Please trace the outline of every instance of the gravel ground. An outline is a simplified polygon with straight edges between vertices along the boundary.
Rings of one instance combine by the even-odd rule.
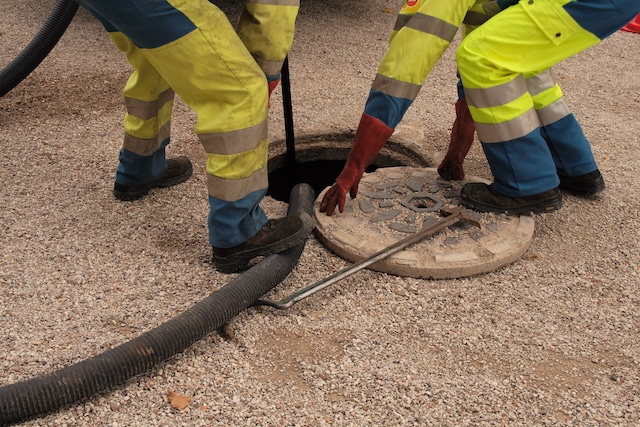
[[[609,187],[596,201],[566,196],[563,210],[537,217],[533,243],[521,259],[498,271],[471,278],[433,281],[398,277],[364,270],[284,311],[264,307],[245,310],[229,322],[232,338],[214,333],[154,369],[106,392],[21,425],[28,426],[154,426],[577,425],[640,425],[640,259],[639,242],[640,98],[640,34],[618,32],[597,46],[554,67],[568,102],[583,126]],[[0,183],[0,287],[0,382],[1,386],[45,374],[104,352],[163,323],[197,303],[235,277],[218,273],[210,265],[206,226],[207,207],[203,150],[192,132],[194,116],[179,101],[175,108],[171,155],[186,154],[194,160],[194,178],[179,187],[155,191],[141,202],[120,203],[110,194],[121,141],[122,88],[131,70],[99,24],[81,10],[55,49],[27,79],[0,100]],[[304,1],[290,61],[296,130],[299,135],[354,130],[401,1],[397,0]],[[455,67],[452,48],[434,70],[400,129],[419,130],[416,146],[436,161],[446,147],[455,109]],[[28,43],[53,8],[54,0],[3,1],[1,64],[7,64]],[[277,299],[349,265],[312,238],[293,272],[267,296]],[[280,89],[272,101],[270,138],[274,141],[284,136]],[[485,159],[476,144],[467,159],[467,173],[490,179]],[[270,216],[283,216],[287,205],[267,197],[263,204]],[[168,390],[191,399],[186,409],[176,409],[169,403]],[[239,5],[227,0],[218,4],[235,19]]]

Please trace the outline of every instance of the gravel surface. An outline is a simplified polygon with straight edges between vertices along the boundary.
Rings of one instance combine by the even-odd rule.
[[[23,424],[28,426],[289,426],[640,425],[640,259],[639,242],[640,100],[640,34],[621,32],[554,68],[567,100],[590,140],[608,186],[603,196],[591,201],[568,196],[561,211],[537,217],[533,244],[520,260],[495,272],[459,280],[419,280],[363,270],[285,311],[263,307],[247,309],[231,320],[226,339],[215,332],[159,366],[111,390]],[[170,155],[188,154],[194,162],[194,178],[179,187],[155,191],[137,203],[120,203],[110,194],[122,136],[122,89],[131,70],[99,24],[81,10],[55,49],[27,79],[0,100],[0,224],[0,386],[26,380],[90,358],[155,328],[197,303],[236,276],[220,274],[211,267],[206,227],[207,203],[203,151],[193,133],[194,117],[181,102],[176,103]],[[354,131],[401,1],[397,0],[304,1],[290,61],[296,132],[302,134]],[[446,148],[454,116],[455,64],[451,48],[434,70],[398,131],[419,131],[415,146],[437,160]],[[28,43],[54,7],[55,0],[3,1],[1,65],[9,62]],[[349,265],[312,238],[293,272],[267,296],[276,300]],[[270,140],[284,137],[280,89],[272,100]],[[468,174],[491,178],[477,143],[466,162]],[[285,214],[286,204],[267,197],[263,204],[270,217]],[[171,405],[168,391],[191,398],[183,410]],[[218,4],[235,19],[240,5],[227,0]]]

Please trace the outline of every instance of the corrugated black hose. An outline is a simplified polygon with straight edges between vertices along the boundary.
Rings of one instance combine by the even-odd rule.
[[[8,425],[56,410],[64,406],[81,400],[120,384],[170,358],[219,328],[241,311],[251,306],[260,298],[282,281],[291,271],[298,261],[306,242],[279,254],[269,256],[206,298],[178,316],[132,340],[94,357],[45,375],[21,382],[0,387],[0,425]],[[288,214],[304,211],[313,215],[314,189],[307,184],[298,184],[291,190]]]
[[[57,43],[66,30],[77,11],[79,6],[75,0],[59,0],[54,9],[42,27],[27,46],[23,49],[19,55],[0,71],[0,98],[10,91],[29,75],[46,57]]]

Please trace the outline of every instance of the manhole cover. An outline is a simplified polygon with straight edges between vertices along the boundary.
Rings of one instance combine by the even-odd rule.
[[[474,176],[463,182],[451,182],[440,179],[435,168],[392,167],[378,169],[372,173],[364,175],[360,183],[358,197],[353,201],[347,196],[344,214],[336,211],[331,217],[319,212],[319,204],[327,189],[323,190],[316,200],[314,208],[317,226],[316,235],[331,251],[352,262],[357,262],[378,252],[441,218],[440,210],[460,208],[459,193],[463,184],[470,181],[487,182]],[[534,219],[530,216],[513,217],[500,214],[471,212],[481,227],[460,223],[371,265],[371,269],[396,275],[420,278],[460,278],[493,271],[518,259],[529,247],[534,231]]]

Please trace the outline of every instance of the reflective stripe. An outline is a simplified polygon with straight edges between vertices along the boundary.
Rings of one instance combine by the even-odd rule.
[[[552,74],[550,70],[546,70],[542,72],[527,78],[526,82],[529,93],[533,96],[546,90],[556,85],[555,81]]]
[[[487,88],[469,88],[465,87],[465,93],[468,99],[469,104],[477,108],[485,108],[504,105],[520,97],[528,91],[526,81],[522,78],[516,77],[516,78],[504,84]]]
[[[205,150],[208,154],[227,155],[232,155],[241,153],[256,149],[262,143],[267,140],[268,134],[267,122],[265,119],[262,123],[243,129],[221,133],[198,134],[198,136]]]
[[[463,20],[463,24],[477,26],[482,24],[487,21],[489,17],[482,13],[472,11],[468,11],[465,16]]]
[[[396,22],[393,31],[398,31],[404,27],[414,15],[413,14],[409,15],[405,14],[399,14],[396,20]]]
[[[265,167],[256,171],[251,175],[245,178],[232,180],[222,178],[207,174],[207,183],[209,195],[218,199],[231,202],[238,200],[246,196],[255,191],[268,188],[268,169]]]
[[[168,140],[170,136],[170,121],[160,128],[158,133],[154,138],[146,139],[137,138],[127,133],[125,133],[123,148],[136,154],[142,156],[149,156],[157,151],[163,141]]]
[[[417,13],[411,17],[405,25],[407,27],[424,33],[433,35],[449,42],[452,41],[458,29],[458,27],[438,18],[420,13]]]
[[[125,133],[126,133],[136,138],[143,139],[151,139],[156,137],[161,127],[164,126],[171,121],[171,116],[173,104],[174,103],[170,102],[165,104],[157,111],[157,115],[148,119],[144,120],[130,114],[125,114],[124,123],[123,122]]]
[[[486,17],[486,19],[489,19],[504,9],[499,5],[497,1],[492,1],[485,2],[482,6],[482,8],[485,13]]]
[[[381,74],[377,74],[372,85],[372,89],[376,90],[382,93],[399,98],[403,98],[413,100],[416,98],[422,86],[393,79],[392,79]]]
[[[478,26],[484,23],[490,18],[494,16],[498,13],[503,10],[498,4],[496,0],[492,0],[485,3],[481,5],[482,12],[479,11],[469,10],[466,14],[464,18],[463,23],[467,25]],[[478,3],[473,5],[473,8],[477,8]]]
[[[167,102],[172,102],[174,98],[174,92],[171,88],[158,95],[158,100],[146,101],[129,97],[125,97],[125,102],[127,113],[140,119],[147,120],[156,117],[158,114],[158,110],[162,108]]]
[[[207,158],[206,173],[225,179],[243,179],[248,177],[256,171],[267,166],[268,158],[268,143],[265,139],[255,149],[236,154],[226,155],[208,153]]]
[[[563,98],[541,109],[537,109],[537,113],[540,121],[543,126],[549,125],[565,117],[571,113]]]
[[[299,6],[301,1],[297,0],[247,0],[246,3],[266,4],[270,5],[289,6]]]
[[[539,127],[538,117],[534,108],[532,108],[524,114],[507,122],[497,123],[475,123],[477,133],[479,140],[483,143],[498,143],[512,140],[526,135],[530,133],[534,130]]]

